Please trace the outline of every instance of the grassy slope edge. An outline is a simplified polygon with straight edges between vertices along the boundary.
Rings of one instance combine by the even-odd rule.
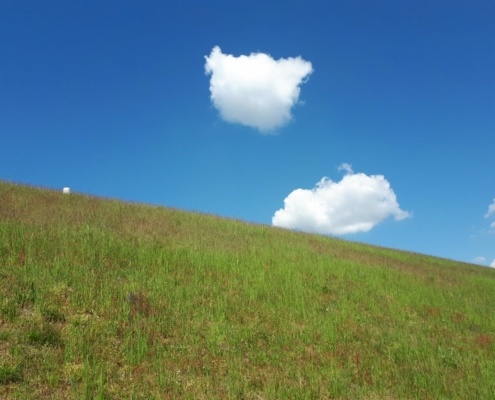
[[[0,182],[0,398],[11,399],[203,399],[495,399],[495,324],[491,302],[495,289],[495,270],[437,258],[339,240],[160,207],[133,204]]]

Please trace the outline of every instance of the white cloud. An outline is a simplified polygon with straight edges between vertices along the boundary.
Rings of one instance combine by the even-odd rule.
[[[484,216],[486,218],[488,218],[495,214],[495,199],[494,197],[492,204],[490,204],[487,211]],[[495,228],[495,221],[494,221],[490,223],[490,228]]]
[[[353,174],[352,165],[347,163],[342,163],[338,168],[339,171],[345,171],[347,175],[348,174]]]
[[[495,214],[495,199],[493,199],[493,203],[488,206],[488,210],[485,215],[485,218],[488,218],[494,214]],[[490,224],[490,228],[495,228],[495,221],[494,221]]]
[[[495,258],[490,265],[490,267],[491,267],[495,268]]]
[[[210,84],[211,100],[225,121],[242,124],[266,132],[281,126],[291,120],[291,107],[297,103],[300,92],[300,86],[313,71],[311,63],[299,57],[276,60],[264,53],[253,53],[248,56],[242,55],[238,57],[223,53],[219,47],[215,46],[212,50],[210,56],[206,56],[205,71],[207,75],[211,74]]]
[[[392,215],[395,220],[401,220],[411,216],[409,212],[401,210],[395,195],[388,181],[381,175],[373,175],[369,176],[362,173],[354,173],[349,164],[343,164],[338,168],[347,172],[340,182],[334,182],[326,177],[322,178],[313,189],[296,189],[287,196],[284,201],[284,208],[277,210],[272,218],[272,225],[281,227],[325,234],[346,234],[369,231],[376,225]]]
[[[475,257],[472,261],[476,264],[480,264],[483,265],[485,263],[486,259],[486,258],[482,256],[477,256],[479,257]]]
[[[495,199],[494,197],[493,202],[488,208],[488,210],[486,214],[485,213],[485,218],[487,218],[491,216],[493,214],[495,214]]]

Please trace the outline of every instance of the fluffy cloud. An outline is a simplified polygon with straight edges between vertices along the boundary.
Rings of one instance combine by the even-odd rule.
[[[493,201],[493,202],[488,208],[488,210],[486,214],[485,213],[485,218],[487,218],[491,216],[493,214],[495,214],[495,197]]]
[[[495,268],[495,258],[490,265],[490,267],[491,267]]]
[[[489,205],[488,210],[484,216],[486,217],[484,218],[488,218],[495,214],[495,198],[494,198],[492,203],[493,204]],[[495,221],[493,221],[490,225],[491,228],[495,228]],[[495,260],[494,261],[495,263]]]
[[[242,124],[266,132],[281,126],[291,120],[291,107],[298,102],[300,91],[300,86],[313,71],[311,63],[299,57],[275,60],[267,54],[259,53],[253,53],[248,56],[242,55],[238,57],[223,53],[217,45],[206,58],[205,71],[207,75],[211,75],[210,84],[211,100],[225,121]]]
[[[488,208],[488,210],[486,214],[485,215],[486,219],[487,218],[493,214],[495,214],[495,199],[494,197],[493,202]]]
[[[345,171],[345,175],[340,182],[334,182],[326,177],[322,178],[313,189],[296,189],[287,196],[284,201],[284,208],[277,210],[272,218],[272,225],[281,227],[325,234],[334,234],[338,235],[369,231],[376,225],[392,215],[395,220],[401,220],[411,216],[409,212],[401,210],[395,195],[388,181],[381,175],[373,175],[369,176],[362,173],[354,173],[349,164],[342,164],[339,169]]]

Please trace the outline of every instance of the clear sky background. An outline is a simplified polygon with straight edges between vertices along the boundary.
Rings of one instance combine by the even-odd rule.
[[[254,222],[334,235],[347,239],[487,265],[495,264],[495,1],[442,1],[372,1],[109,1],[1,0],[0,5],[0,179],[60,190],[67,185],[75,192],[191,210]]]

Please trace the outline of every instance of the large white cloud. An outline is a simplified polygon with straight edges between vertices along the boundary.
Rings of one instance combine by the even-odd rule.
[[[207,75],[211,74],[210,84],[211,100],[225,121],[242,124],[266,132],[281,126],[291,120],[291,107],[298,102],[300,91],[300,86],[313,71],[312,64],[300,57],[275,60],[265,53],[253,53],[248,56],[242,55],[238,57],[223,53],[217,45],[212,50],[210,55],[206,56],[205,71]]]
[[[495,258],[490,265],[490,267],[491,267],[495,268]]]
[[[411,216],[409,212],[401,210],[397,201],[396,196],[389,183],[382,175],[373,175],[369,176],[362,173],[354,173],[349,164],[343,164],[338,168],[347,172],[340,182],[334,182],[326,177],[322,178],[313,189],[296,189],[287,196],[284,201],[284,208],[277,210],[272,218],[272,225],[281,227],[325,234],[333,234],[337,235],[361,232],[366,232],[382,221],[392,216],[397,220],[401,220]]]

